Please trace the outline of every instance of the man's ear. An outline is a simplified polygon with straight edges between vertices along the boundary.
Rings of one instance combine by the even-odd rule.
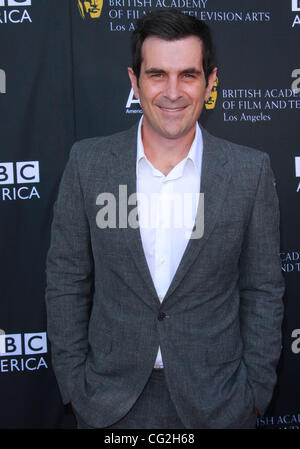
[[[209,76],[205,94],[205,101],[207,101],[209,99],[211,92],[212,89],[217,76],[217,68],[215,67]]]
[[[139,90],[138,88],[136,75],[135,75],[133,70],[130,66],[128,69],[128,73],[131,83],[131,85],[133,89],[135,98],[138,99],[139,99]]]

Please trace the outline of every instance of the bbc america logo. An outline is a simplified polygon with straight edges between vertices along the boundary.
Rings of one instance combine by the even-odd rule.
[[[2,330],[0,333],[0,373],[30,371],[35,371],[44,368],[49,368],[45,359],[45,354],[47,354],[47,337],[46,332],[29,333],[7,334]]]
[[[18,200],[39,199],[40,197],[36,186],[30,186],[27,184],[35,184],[40,182],[39,161],[23,161],[19,162],[0,162],[0,197],[2,201],[9,200]]]
[[[292,0],[292,11],[295,12],[300,12],[300,0]]]
[[[30,0],[0,0],[0,7],[3,6],[15,7],[20,6],[31,6],[32,1]]]
[[[46,332],[39,332],[41,333],[8,334],[2,333],[1,336],[2,343],[1,344],[0,357],[7,356],[31,355],[34,354],[47,353],[47,343]]]
[[[32,0],[0,0],[0,24],[13,23],[18,24],[27,21],[32,22],[29,11],[25,8],[32,5]]]
[[[290,0],[292,1],[291,6],[292,12],[299,13],[300,13],[300,0]],[[293,19],[292,28],[296,27],[294,26],[296,25],[300,25],[300,14],[296,14]]]

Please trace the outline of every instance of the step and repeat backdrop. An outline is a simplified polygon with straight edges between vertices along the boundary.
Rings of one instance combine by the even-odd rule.
[[[73,428],[76,422],[69,408],[63,406],[51,365],[51,348],[47,339],[45,301],[45,261],[49,245],[52,210],[61,176],[73,142],[82,138],[110,134],[129,127],[141,117],[141,109],[131,90],[126,68],[130,65],[130,36],[135,20],[150,10],[174,7],[203,20],[211,26],[216,47],[216,62],[218,78],[212,97],[199,121],[213,134],[235,142],[263,150],[269,154],[275,175],[281,211],[281,259],[286,285],[282,356],[278,368],[278,381],[272,401],[265,415],[257,420],[258,429],[300,429],[300,207],[300,60],[299,56],[300,18],[300,0],[89,0],[0,0],[0,209],[1,260],[0,345],[0,428]]]

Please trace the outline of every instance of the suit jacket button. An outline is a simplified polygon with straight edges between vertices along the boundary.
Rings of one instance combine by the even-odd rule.
[[[158,319],[159,321],[163,321],[166,317],[167,316],[166,313],[162,312],[161,311],[158,315]]]

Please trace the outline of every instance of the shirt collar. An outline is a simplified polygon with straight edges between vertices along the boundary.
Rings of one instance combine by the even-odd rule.
[[[194,139],[187,156],[184,160],[190,160],[193,164],[200,176],[201,171],[201,167],[203,148],[203,142],[202,131],[197,121],[196,124],[196,131]],[[152,165],[145,155],[144,150],[142,139],[142,135],[141,128],[142,130],[143,115],[139,122],[137,137],[137,148],[136,171],[138,175],[138,167],[141,160],[144,159],[151,166],[154,171],[157,171]]]

